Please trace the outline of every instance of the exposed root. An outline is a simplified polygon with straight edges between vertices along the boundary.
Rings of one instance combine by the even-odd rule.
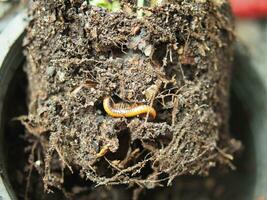
[[[63,171],[66,166],[73,173],[73,169],[78,169],[81,176],[94,182],[96,186],[105,185],[127,184],[150,188],[171,183],[176,176],[187,174],[199,174],[206,175],[215,162],[228,165],[233,158],[232,154],[239,149],[229,145],[230,137],[228,133],[228,93],[230,74],[230,58],[232,54],[233,30],[229,6],[225,3],[219,6],[212,1],[183,0],[173,1],[151,8],[141,7],[142,18],[138,18],[135,12],[124,12],[124,8],[136,9],[130,0],[121,4],[122,8],[121,12],[112,12],[83,4],[83,0],[73,1],[48,1],[35,1],[32,10],[32,21],[29,26],[26,44],[26,52],[28,64],[27,70],[30,86],[29,102],[30,112],[28,116],[20,119],[30,133],[36,136],[36,140],[42,144],[45,163],[43,173],[46,190],[52,187],[62,188],[64,175],[68,170]],[[114,98],[114,102],[138,103],[151,106],[157,113],[156,119],[148,120],[149,114],[144,118],[133,116],[126,118],[120,116],[108,115],[102,103],[106,96]],[[123,139],[118,136],[122,134],[127,136]]]

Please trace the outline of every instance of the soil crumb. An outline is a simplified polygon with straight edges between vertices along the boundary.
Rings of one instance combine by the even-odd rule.
[[[233,155],[240,147],[240,142],[230,137],[228,128],[229,100],[229,83],[231,75],[233,32],[233,23],[229,5],[223,1],[187,0],[170,1],[154,8],[143,8],[144,17],[137,16],[135,7],[131,1],[121,3],[122,11],[114,12],[88,5],[86,1],[78,0],[57,0],[43,1],[37,0],[32,3],[30,10],[31,19],[25,42],[25,53],[27,57],[27,73],[29,81],[28,98],[29,114],[20,118],[33,142],[32,151],[33,166],[43,178],[45,190],[49,191],[54,188],[62,189],[66,174],[78,174],[84,180],[91,180],[96,186],[124,184],[152,188],[162,185],[170,185],[175,177],[188,174],[209,175],[209,169],[219,164],[235,168],[232,164]],[[106,113],[103,107],[104,97],[110,97],[114,103],[123,107],[134,105],[150,105],[157,111],[156,119],[152,119],[147,115],[128,118],[114,118]]]

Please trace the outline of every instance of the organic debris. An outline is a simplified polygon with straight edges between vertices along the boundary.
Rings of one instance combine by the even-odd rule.
[[[34,1],[31,10],[32,17],[25,42],[28,65],[27,70],[29,81],[29,115],[21,120],[38,143],[43,153],[41,158],[44,165],[38,169],[43,178],[47,191],[52,187],[61,188],[64,181],[64,174],[79,171],[81,177],[91,180],[97,185],[126,184],[152,188],[163,183],[170,185],[173,179],[179,175],[190,174],[208,175],[209,169],[218,163],[234,167],[231,163],[233,158],[232,153],[238,150],[240,146],[239,142],[230,138],[228,131],[228,111],[229,81],[231,73],[232,44],[233,40],[233,24],[228,3],[223,1],[184,0],[170,1],[162,5],[151,8],[142,8],[144,14],[141,18],[137,16],[135,2],[121,2],[122,9],[117,12],[110,12],[106,9],[88,5],[86,1],[78,0],[52,0],[48,1]],[[157,113],[156,119],[151,119],[147,116],[138,116],[130,118],[114,118],[106,113],[102,105],[104,97],[111,97],[114,103],[133,104],[145,104],[153,107]]]

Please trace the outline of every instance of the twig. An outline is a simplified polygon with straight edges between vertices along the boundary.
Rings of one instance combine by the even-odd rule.
[[[66,162],[63,156],[59,150],[57,146],[56,145],[55,149],[59,156],[64,165],[66,165],[69,169],[71,172],[72,174],[73,172],[73,171],[69,164]]]
[[[217,149],[219,153],[224,157],[232,161],[233,160],[233,156],[224,152],[223,150],[216,146],[215,149],[216,147],[216,151]]]
[[[34,163],[34,152],[38,142],[37,140],[33,145],[31,150],[30,159],[32,155],[32,157],[30,165],[29,173],[26,179],[26,187],[24,197],[25,200],[28,200],[29,199],[28,196],[30,184],[30,181],[33,169]]]

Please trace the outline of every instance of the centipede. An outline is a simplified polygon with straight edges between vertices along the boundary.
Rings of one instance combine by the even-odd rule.
[[[110,116],[116,118],[120,118],[124,117],[127,118],[144,115],[145,114],[147,114],[154,119],[156,118],[156,110],[151,106],[143,104],[134,104],[130,105],[122,103],[117,103],[117,104],[112,102],[111,97],[105,97],[103,101],[103,106],[106,113]]]

